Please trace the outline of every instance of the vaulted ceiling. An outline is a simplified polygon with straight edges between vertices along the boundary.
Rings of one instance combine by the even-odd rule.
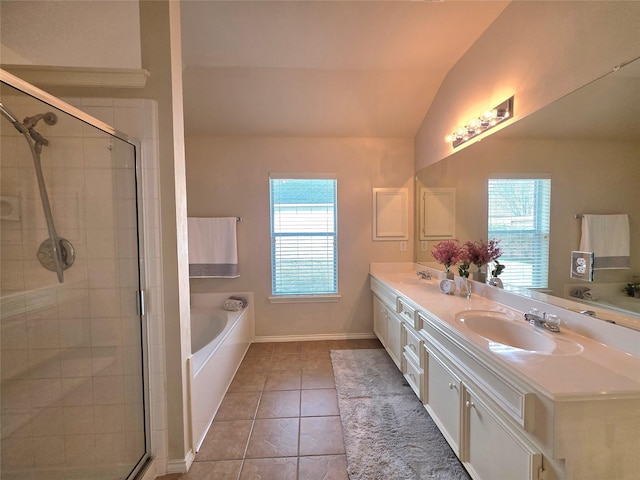
[[[182,0],[182,36],[185,127],[187,135],[343,136],[414,137],[437,91],[450,69],[505,8],[509,1],[237,1]]]

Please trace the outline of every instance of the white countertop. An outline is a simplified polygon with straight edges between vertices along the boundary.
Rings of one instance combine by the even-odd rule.
[[[571,342],[579,344],[583,349],[578,353],[558,355],[533,352],[509,348],[495,352],[488,340],[467,328],[456,319],[456,313],[471,310],[491,310],[512,314],[515,322],[525,322],[522,311],[505,304],[488,299],[475,293],[468,299],[460,295],[444,295],[439,290],[440,277],[434,276],[432,280],[421,280],[416,275],[416,270],[425,270],[424,266],[408,263],[371,264],[370,274],[395,292],[408,298],[422,310],[430,313],[442,321],[442,325],[468,348],[496,361],[544,395],[555,401],[631,398],[640,398],[640,357],[630,354],[569,330],[563,325],[559,334],[541,330],[541,334],[547,335],[559,342]],[[474,283],[472,287],[483,288],[481,284]],[[602,328],[610,328],[605,322]],[[503,297],[510,295],[504,291]]]

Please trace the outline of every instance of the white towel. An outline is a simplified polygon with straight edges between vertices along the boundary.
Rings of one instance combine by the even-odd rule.
[[[189,277],[227,278],[239,278],[238,267],[236,230],[237,217],[208,218],[188,217]]]
[[[580,245],[580,251],[594,252],[594,269],[630,269],[630,241],[629,218],[627,214],[611,215],[595,215],[585,214],[582,220],[582,235]]]

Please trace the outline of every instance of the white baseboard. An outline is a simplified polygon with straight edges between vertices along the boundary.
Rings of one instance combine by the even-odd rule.
[[[175,459],[167,461],[167,474],[182,473],[187,473],[190,467],[194,460],[195,454],[191,449],[184,459]]]
[[[257,336],[253,339],[255,343],[278,342],[310,341],[335,340],[373,339],[378,337],[372,332],[370,333],[340,334],[326,334],[304,335],[269,336]]]

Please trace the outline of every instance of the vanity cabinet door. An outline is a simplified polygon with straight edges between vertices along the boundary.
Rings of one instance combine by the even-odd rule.
[[[387,317],[388,315],[386,307],[378,297],[374,295],[373,298],[373,324],[374,332],[383,345],[386,346],[387,340],[387,324],[388,322]]]
[[[467,389],[464,394],[464,409],[466,445],[461,459],[474,478],[483,479],[510,479],[533,480],[539,478],[539,473],[542,469],[542,455],[529,445],[505,422],[477,396]]]
[[[388,341],[387,350],[395,364],[401,370],[401,333],[402,319],[396,314],[388,311],[387,336]]]
[[[401,364],[401,318],[377,297],[374,295],[373,300],[374,320],[374,332],[381,342],[389,355],[399,369]]]
[[[428,404],[424,405],[456,454],[460,457],[460,444],[461,394],[462,382],[454,372],[444,364],[442,360],[429,349],[427,349],[429,357],[427,363],[427,372]]]

